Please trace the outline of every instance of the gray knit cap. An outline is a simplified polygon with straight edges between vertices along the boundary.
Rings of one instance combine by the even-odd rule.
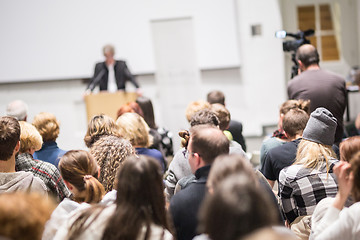
[[[305,128],[303,132],[303,139],[309,140],[318,143],[325,145],[333,145],[335,133],[337,125],[337,120],[330,111],[323,107],[319,107],[314,111],[312,112]]]

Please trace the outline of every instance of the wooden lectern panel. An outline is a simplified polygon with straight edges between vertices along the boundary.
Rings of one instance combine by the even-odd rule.
[[[123,105],[129,102],[135,101],[137,97],[137,93],[133,92],[121,92],[111,93],[105,92],[101,92],[97,94],[92,94],[85,96],[86,109],[87,113],[87,117],[88,121],[95,115],[101,114],[105,114],[111,117],[116,121],[117,113],[118,109]]]

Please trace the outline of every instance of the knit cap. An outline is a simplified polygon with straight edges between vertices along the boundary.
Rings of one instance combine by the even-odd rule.
[[[337,120],[330,111],[323,107],[319,107],[314,111],[312,112],[305,128],[303,132],[303,139],[304,139],[325,145],[333,145],[334,141],[335,133],[337,125]]]

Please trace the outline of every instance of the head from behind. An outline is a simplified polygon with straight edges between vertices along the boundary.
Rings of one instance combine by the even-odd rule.
[[[280,129],[282,129],[282,122],[285,115],[288,112],[292,109],[299,109],[305,111],[309,116],[310,114],[310,100],[306,100],[299,99],[301,100],[288,100],[283,103],[280,107],[279,113],[280,113],[279,119],[279,123],[278,124]]]
[[[136,101],[139,105],[143,112],[143,115],[144,119],[151,129],[152,128],[156,128],[154,113],[153,106],[151,99],[143,96],[141,96],[137,98]]]
[[[354,136],[345,140],[340,143],[340,160],[344,161],[349,162],[352,157],[358,152],[360,151],[360,136]]]
[[[283,121],[283,129],[287,135],[288,139],[294,139],[295,137],[299,135],[301,136],[304,130],[309,119],[309,115],[304,111],[300,109],[296,108],[289,110],[284,116]]]
[[[215,112],[210,109],[202,109],[204,110],[200,110],[193,114],[193,115],[190,121],[190,125],[191,127],[199,125],[205,125],[203,124],[211,125],[217,127],[219,126],[220,122],[220,121]]]
[[[225,96],[223,92],[216,90],[212,91],[207,94],[207,101],[211,104],[217,103],[223,105],[225,105]]]
[[[199,100],[198,101],[190,102],[185,111],[185,113],[186,117],[189,123],[191,119],[194,114],[198,111],[205,109],[210,109],[211,107],[211,106],[207,101]]]
[[[40,150],[42,146],[43,141],[41,136],[37,129],[31,124],[23,121],[20,121],[21,132],[20,139],[20,153],[28,153],[32,154],[36,151]]]
[[[27,120],[28,112],[28,106],[24,101],[20,100],[16,100],[11,102],[7,105],[6,114],[8,116],[10,116],[15,118],[19,121],[25,121]]]
[[[199,168],[206,165],[211,165],[217,156],[229,153],[229,141],[222,131],[216,127],[207,125],[200,125],[190,128],[190,138],[189,143],[187,148],[188,154],[188,160],[191,167],[193,173]]]
[[[312,45],[308,44],[304,44],[297,49],[296,55],[296,59],[298,62],[302,71],[306,70],[309,67],[313,65],[319,65],[319,55],[317,49]]]
[[[229,126],[231,117],[230,113],[227,108],[224,105],[216,103],[211,105],[211,109],[216,115],[219,118],[220,122],[219,126],[222,131],[226,130]]]
[[[258,188],[253,186],[253,182],[249,181],[248,176],[243,174],[233,174],[224,179],[216,189],[213,194],[208,194],[205,199],[200,210],[199,218],[201,230],[208,234],[211,240],[236,240],[260,228],[273,225],[276,220],[276,214],[274,209],[266,195]]]
[[[14,152],[17,145],[17,151],[19,150],[20,132],[20,125],[18,121],[13,117],[3,116],[5,117],[0,117],[0,160],[5,161],[11,158],[14,154]]]
[[[358,202],[360,201],[360,152],[355,153],[350,160],[351,168],[352,173],[353,171],[353,179],[352,196],[353,196],[355,201]]]
[[[92,155],[87,152],[83,150],[71,150],[64,154],[59,163],[59,169],[62,176],[65,182],[69,189],[74,195],[75,200],[78,202],[97,203],[101,200],[104,193],[104,188],[98,180],[99,168],[95,160]]]
[[[101,115],[97,115],[92,118],[89,123],[88,126],[87,132],[84,138],[84,142],[89,149],[95,141],[96,142],[99,138],[100,137],[106,135],[111,135],[120,136],[119,129],[114,120],[110,117],[106,115],[102,114]]]
[[[119,117],[123,114],[129,112],[136,113],[142,116],[144,115],[143,112],[138,103],[134,102],[130,102],[126,104],[122,106],[121,106],[117,113],[117,118]]]
[[[59,130],[60,124],[59,122],[53,114],[46,112],[42,112],[40,113],[34,117],[34,119],[32,123],[37,129],[41,135],[43,139],[44,142],[55,141],[56,141],[57,138],[59,134]]]
[[[118,118],[116,122],[119,128],[121,136],[126,139],[129,140],[134,147],[148,147],[152,144],[152,140],[149,134],[150,129],[149,127],[141,116],[135,113],[125,113]]]
[[[99,180],[104,187],[106,192],[110,191],[114,188],[114,184],[116,175],[118,169],[124,162],[127,157],[131,155],[136,154],[130,142],[122,138],[115,136],[104,136],[99,138],[99,140],[93,144],[90,150],[91,155],[93,155],[98,164],[100,168],[100,173]]]

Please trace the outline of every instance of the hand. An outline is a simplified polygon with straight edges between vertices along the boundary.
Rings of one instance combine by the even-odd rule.
[[[142,96],[143,94],[143,92],[141,88],[137,88],[136,91],[136,92],[138,96]]]
[[[91,92],[88,88],[83,94],[83,100],[85,100],[85,97],[91,94]]]

